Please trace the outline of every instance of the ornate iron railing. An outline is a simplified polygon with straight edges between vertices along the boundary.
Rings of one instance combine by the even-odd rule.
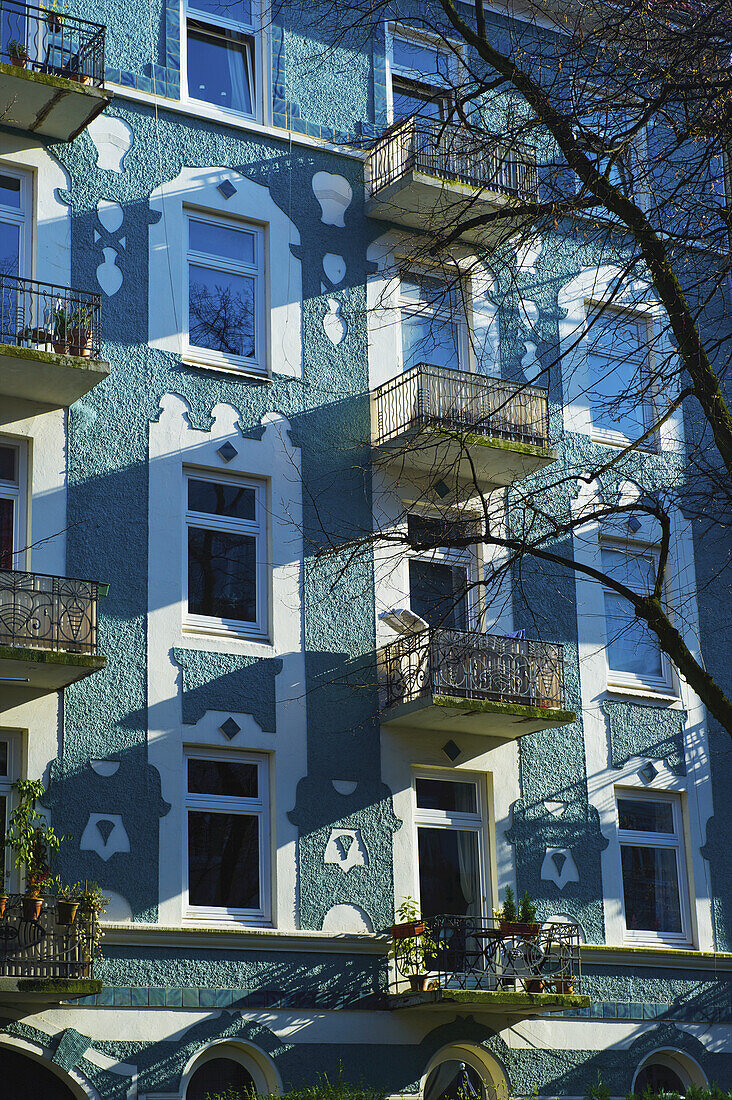
[[[39,350],[95,358],[101,357],[101,297],[99,293],[77,290],[11,275],[0,275],[0,343]]]
[[[393,954],[395,962],[391,991],[403,992],[411,988],[467,989],[566,994],[581,992],[580,932],[578,926],[572,923],[552,922],[541,924],[507,924],[493,917],[440,915],[426,920],[427,948],[422,950],[426,940],[412,939],[410,946],[395,937]]]
[[[563,650],[560,644],[449,629],[431,628],[418,633],[403,636],[379,650],[380,700],[382,710],[431,695],[445,695],[481,701],[492,701],[546,708],[563,708]]]
[[[545,447],[549,444],[548,404],[546,391],[538,387],[517,384],[472,373],[420,363],[374,390],[376,446],[397,438],[409,430],[422,427],[439,427],[460,433],[467,433],[522,442]]]
[[[96,582],[9,570],[0,570],[0,645],[29,647],[68,652],[94,654],[97,646],[97,607],[100,585]]]
[[[38,977],[93,978],[93,961],[97,936],[95,913],[76,911],[72,923],[60,923],[69,917],[56,897],[45,894],[41,900],[41,910],[37,917],[25,910],[25,898],[19,895],[9,895],[0,918],[0,975],[6,977]]]
[[[494,135],[435,119],[413,116],[391,127],[374,145],[369,154],[370,193],[372,197],[413,169],[444,180],[456,181],[508,196],[530,199],[535,197],[538,186],[536,159],[530,149],[507,144]]]
[[[0,0],[0,61],[15,67],[102,87],[104,82],[105,29],[102,25],[74,16],[50,6],[45,8],[29,5],[13,0]]]

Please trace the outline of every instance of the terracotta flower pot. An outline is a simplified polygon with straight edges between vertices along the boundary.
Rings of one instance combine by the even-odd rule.
[[[0,917],[4,916],[7,902],[7,896],[0,896]]]
[[[533,978],[531,979],[527,979],[525,983],[525,991],[528,993],[541,993],[544,989],[544,980],[537,978]]]
[[[28,59],[11,54],[10,57],[11,64],[16,67],[26,68]]]
[[[392,926],[390,930],[392,937],[396,940],[414,938],[423,935],[425,931],[425,925],[423,921],[417,921],[402,923]]]
[[[22,909],[23,919],[27,921],[37,921],[40,916],[42,905],[42,898],[35,896],[24,896],[22,900]]]
[[[425,991],[429,980],[429,975],[425,974],[414,974],[409,976],[410,987],[412,991]]]
[[[53,341],[53,345],[54,351],[58,354],[65,355],[69,353],[69,341],[63,341],[54,336]]]
[[[56,905],[56,920],[59,925],[70,925],[74,923],[79,906],[79,902],[65,899],[58,899]]]
[[[540,928],[540,924],[532,922],[508,921],[500,920],[500,931],[507,935],[513,935],[529,937],[538,935]]]
[[[91,351],[92,335],[90,330],[75,327],[70,330],[70,343],[69,348],[70,354],[85,357],[91,357]]]

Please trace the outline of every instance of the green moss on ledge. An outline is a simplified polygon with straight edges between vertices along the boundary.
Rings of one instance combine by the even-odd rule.
[[[505,703],[487,700],[472,699],[441,694],[436,694],[432,696],[434,706],[454,707],[465,711],[484,712],[503,714],[531,719],[545,719],[549,722],[554,723],[568,724],[576,720],[576,716],[574,712],[557,708],[552,708]]]
[[[33,993],[63,997],[82,997],[99,994],[103,987],[102,981],[97,979],[75,978],[25,978],[11,979],[20,994]],[[6,992],[6,989],[0,986],[0,991]]]
[[[94,654],[86,654],[64,651],[29,648],[18,646],[0,646],[0,660],[16,661],[79,667],[84,667],[94,670],[102,670],[108,662],[106,656]]]
[[[487,431],[484,435],[470,432],[461,432],[445,428],[432,427],[428,430],[446,439],[453,439],[466,446],[472,445],[489,447],[516,453],[530,455],[550,460],[557,458],[554,450],[548,446],[543,446],[513,441],[490,435]]]
[[[390,995],[388,1002],[391,1009],[446,1007],[453,1005],[467,1005],[519,1017],[534,1015],[548,1011],[562,1011],[590,1007],[590,996],[574,994],[536,993],[461,989],[447,989],[412,991]]]

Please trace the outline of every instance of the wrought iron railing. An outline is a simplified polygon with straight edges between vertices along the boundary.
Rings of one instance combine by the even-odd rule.
[[[567,922],[550,922],[542,924],[505,923],[494,917],[441,915],[425,920],[426,936],[408,941],[394,937],[394,961],[391,988],[394,993],[416,988],[465,989],[568,994],[581,992],[580,932],[577,925]]]
[[[563,650],[560,644],[449,629],[431,628],[418,633],[403,636],[379,650],[380,698],[381,710],[432,695],[444,695],[481,701],[490,701],[546,708],[563,708]]]
[[[101,357],[101,298],[99,293],[77,290],[11,275],[0,275],[0,343],[39,350],[95,358]]]
[[[0,0],[0,61],[15,67],[102,87],[104,80],[105,27],[59,10],[50,5],[46,8],[29,5],[13,0]]]
[[[535,156],[530,149],[507,144],[498,137],[479,130],[472,131],[461,126],[435,119],[413,116],[393,126],[375,143],[369,154],[370,192],[372,196],[413,170],[445,180],[460,182],[508,196],[530,199],[535,197],[539,185]]]
[[[97,603],[101,586],[96,582],[9,570],[0,570],[0,645],[26,647],[89,654],[95,653],[97,645]]]
[[[0,918],[0,977],[32,977],[93,978],[93,962],[97,937],[95,912],[77,910],[71,923],[65,923],[71,915],[67,902],[65,913],[63,901],[51,895],[43,895],[40,911],[37,917],[26,909],[26,899],[19,895],[9,895]]]
[[[374,390],[376,446],[397,438],[408,430],[423,427],[441,427],[452,431],[521,442],[546,447],[549,443],[549,426],[547,392],[539,387],[517,384],[472,373],[420,363]]]

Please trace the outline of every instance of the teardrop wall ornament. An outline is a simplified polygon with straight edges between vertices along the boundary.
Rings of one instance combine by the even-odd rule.
[[[340,284],[345,276],[346,272],[346,264],[344,258],[340,255],[331,253],[327,253],[323,258],[323,268],[326,275],[330,282],[335,285]]]
[[[116,263],[118,254],[116,250],[106,246],[103,250],[104,260],[96,269],[97,280],[101,288],[108,297],[113,296],[121,287],[123,280],[122,272]]]
[[[352,189],[347,179],[341,175],[324,172],[316,172],[312,179],[312,190],[321,208],[321,220],[324,224],[345,227],[344,215],[352,200],[353,194]]]
[[[323,327],[326,335],[333,345],[337,345],[341,343],[345,337],[347,330],[347,325],[344,319],[340,315],[340,304],[336,299],[328,298],[329,312],[323,317]]]
[[[97,202],[97,212],[99,220],[103,227],[110,233],[115,233],[121,228],[123,221],[123,211],[121,205],[117,202],[102,198]]]

